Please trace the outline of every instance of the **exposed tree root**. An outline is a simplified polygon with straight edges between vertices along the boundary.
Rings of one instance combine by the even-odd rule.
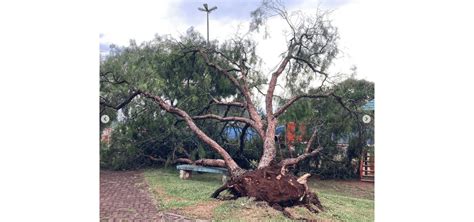
[[[310,175],[306,174],[298,178],[295,176],[288,173],[282,173],[281,166],[272,166],[250,171],[249,171],[236,178],[234,178],[224,185],[218,188],[210,197],[218,198],[219,194],[226,190],[233,194],[235,198],[247,196],[248,197],[253,197],[258,201],[265,201],[273,208],[282,212],[286,217],[293,218],[289,212],[285,210],[285,208],[299,205],[305,206],[310,212],[317,213],[323,210],[323,208],[316,193],[310,191],[307,185],[307,179]]]
[[[218,198],[219,194],[223,191],[228,189],[230,187],[226,184],[228,183],[225,184],[217,189],[211,196],[213,198]]]

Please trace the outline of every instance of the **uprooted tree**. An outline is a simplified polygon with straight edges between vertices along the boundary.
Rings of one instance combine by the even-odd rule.
[[[322,147],[313,147],[318,134],[316,128],[311,136],[302,155],[277,161],[276,156],[275,130],[280,116],[290,107],[298,101],[304,99],[320,100],[331,97],[336,99],[344,107],[342,99],[327,86],[329,75],[325,72],[338,52],[336,41],[338,37],[336,29],[327,18],[327,14],[318,12],[312,16],[307,16],[300,12],[289,14],[279,3],[264,1],[261,7],[252,13],[252,19],[249,32],[220,44],[216,40],[208,44],[198,33],[191,29],[179,39],[174,39],[168,36],[158,36],[152,41],[138,45],[132,42],[129,47],[113,49],[109,56],[101,63],[100,73],[101,87],[101,114],[121,109],[138,116],[142,112],[152,113],[150,121],[159,118],[165,112],[175,115],[178,122],[184,122],[195,135],[220,157],[216,159],[202,159],[194,161],[187,159],[179,159],[182,161],[211,166],[226,166],[232,179],[211,195],[217,198],[222,191],[227,190],[236,197],[247,196],[268,202],[273,207],[284,212],[284,206],[305,205],[312,213],[323,209],[316,194],[309,190],[306,181],[309,173],[298,178],[289,172],[288,168],[307,158],[316,156]],[[263,141],[263,150],[256,169],[242,169],[228,151],[207,133],[210,130],[201,128],[200,122],[207,120],[238,124],[244,127],[251,127]],[[261,60],[256,54],[256,42],[250,37],[265,25],[266,20],[275,15],[280,17],[288,26],[286,50],[275,70],[266,79],[261,70]],[[293,97],[284,99],[283,105],[275,108],[274,101],[277,96],[274,91],[280,82],[285,84],[285,89],[291,90]],[[264,96],[264,113],[260,110],[256,98],[258,92]],[[317,80],[317,88],[308,93],[307,88]],[[262,86],[267,86],[266,91],[261,89]]]

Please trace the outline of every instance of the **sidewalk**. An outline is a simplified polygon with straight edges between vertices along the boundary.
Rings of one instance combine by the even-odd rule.
[[[100,221],[168,221],[192,221],[182,216],[169,213],[162,213],[158,211],[148,190],[148,187],[141,172],[139,171],[100,171]]]

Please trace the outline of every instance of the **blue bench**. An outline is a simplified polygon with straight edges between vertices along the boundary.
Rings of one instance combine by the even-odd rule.
[[[183,165],[178,165],[175,167],[179,170],[180,174],[179,177],[182,179],[187,179],[191,178],[192,174],[192,171],[210,173],[223,174],[222,181],[223,183],[227,182],[228,178],[228,171],[226,168],[214,167],[207,167],[194,165],[186,164],[181,164]]]

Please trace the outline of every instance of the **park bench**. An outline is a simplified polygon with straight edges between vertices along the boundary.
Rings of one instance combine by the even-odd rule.
[[[214,167],[207,167],[194,165],[186,164],[181,164],[183,165],[178,165],[175,167],[179,170],[180,174],[179,177],[182,179],[187,179],[191,178],[192,174],[193,171],[200,172],[210,173],[223,174],[222,179],[222,183],[226,183],[228,179],[228,171],[226,168]]]

